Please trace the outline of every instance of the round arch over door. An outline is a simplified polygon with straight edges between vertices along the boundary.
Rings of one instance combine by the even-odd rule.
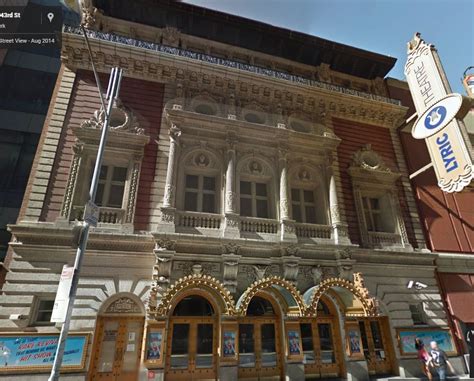
[[[90,381],[134,381],[138,380],[145,314],[145,309],[143,303],[136,295],[129,293],[119,293],[106,300],[102,305],[97,319],[89,378]]]

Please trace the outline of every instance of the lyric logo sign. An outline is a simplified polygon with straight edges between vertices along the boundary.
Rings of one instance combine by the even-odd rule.
[[[462,105],[462,97],[457,94],[448,94],[449,85],[445,79],[446,77],[441,67],[437,53],[433,46],[425,43],[417,33],[414,38],[408,45],[408,57],[404,70],[413,100],[419,117],[414,126],[412,132],[413,138],[425,140],[437,178],[439,187],[446,192],[460,192],[474,179],[474,168],[471,155],[462,133],[460,124],[455,117]]]

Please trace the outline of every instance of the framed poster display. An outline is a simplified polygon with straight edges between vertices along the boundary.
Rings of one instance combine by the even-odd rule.
[[[362,344],[361,335],[359,326],[356,321],[355,323],[346,323],[346,346],[347,352],[350,357],[357,357],[362,358],[364,355]]]
[[[54,361],[55,354],[58,344],[59,334],[37,333],[33,334],[19,333],[0,333],[0,373],[30,372],[49,372]],[[90,337],[90,333],[70,333],[67,339],[61,371],[65,372],[70,371],[80,371],[85,369],[85,363]]]
[[[417,351],[415,347],[415,339],[420,338],[424,343],[426,348],[429,349],[430,341],[437,341],[439,348],[446,352],[447,355],[457,355],[457,351],[449,329],[436,327],[426,327],[422,328],[397,328],[397,337],[401,355],[404,356],[417,356]]]
[[[164,329],[155,327],[149,327],[146,336],[146,341],[145,345],[144,356],[145,362],[149,364],[158,365],[163,362],[163,349],[164,333]]]

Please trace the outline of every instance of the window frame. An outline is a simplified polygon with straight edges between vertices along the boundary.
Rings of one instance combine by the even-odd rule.
[[[390,191],[363,191],[362,189],[359,200],[355,201],[359,203],[361,209],[364,229],[369,234],[385,233],[388,234],[396,234],[400,235],[400,230],[397,215],[398,212],[395,207],[393,197]],[[377,213],[380,217],[381,222],[386,218],[390,218],[393,225],[393,231],[381,230],[376,230],[373,214],[370,214],[371,218],[371,222],[374,230],[370,230],[366,215],[367,209],[364,201],[365,199],[369,200],[373,199],[377,199],[379,206]],[[383,206],[384,202],[388,205],[390,209],[384,209]],[[369,212],[372,213],[373,211],[370,205],[370,200],[369,202]],[[386,197],[386,203],[382,198]]]
[[[99,206],[99,204],[97,201],[97,192],[95,202],[99,207],[106,208],[112,208],[123,209],[127,197],[126,193],[127,187],[130,177],[130,166],[117,165],[117,163],[109,164],[111,163],[102,163],[102,167],[107,167],[107,174],[105,180],[100,179],[100,175],[99,173],[98,187],[102,182],[104,185],[104,190],[102,195],[102,199]],[[108,204],[110,201],[110,190],[113,185],[122,185],[122,182],[116,181],[113,180],[113,174],[115,168],[126,168],[126,174],[125,179],[123,182],[123,191],[121,205],[120,207],[115,206],[103,205],[103,200],[106,199]],[[91,173],[91,179],[92,175],[93,167]],[[112,168],[113,170],[109,170]]]
[[[415,326],[421,326],[426,325],[428,324],[427,319],[427,317],[425,309],[425,304],[422,302],[418,303],[409,303],[409,309],[411,317]],[[419,315],[419,320],[414,318],[415,315]],[[411,308],[414,307],[415,311]]]
[[[239,189],[239,213],[244,217],[259,218],[268,219],[272,219],[272,210],[270,200],[271,196],[269,183],[263,179],[252,179],[240,178],[238,183]],[[250,216],[246,216],[242,215],[241,206],[241,202],[242,198],[249,199],[251,200],[251,207],[252,211]],[[267,209],[267,217],[261,217],[257,216],[257,201],[262,201],[266,199]],[[251,195],[241,193],[241,182],[246,182],[250,183]],[[261,196],[257,195],[257,184],[264,184],[266,188],[266,196]]]
[[[39,321],[38,319],[38,315],[42,312],[47,312],[50,310],[46,310],[40,309],[42,301],[43,302],[52,302],[51,314],[52,314],[54,306],[55,299],[54,297],[42,296],[37,296],[39,297],[35,297],[33,312],[31,315],[29,326],[53,326],[56,324],[55,323],[48,320],[49,321]]]
[[[184,174],[183,195],[183,205],[182,210],[186,212],[208,213],[213,214],[218,214],[219,207],[218,202],[218,182],[219,180],[217,175],[210,173],[195,173],[191,171],[186,171]],[[197,193],[197,210],[188,210],[185,208],[186,202],[186,195],[188,192]],[[203,211],[203,200],[205,194],[214,194],[214,212],[207,212]],[[187,176],[198,176],[198,188],[188,188],[186,184]],[[214,191],[206,190],[204,188],[204,177],[214,178],[215,185],[214,187]]]
[[[291,218],[298,223],[311,224],[318,224],[317,219],[318,221],[318,215],[317,210],[318,212],[317,202],[316,191],[313,189],[302,187],[294,186],[290,186],[291,214]],[[307,222],[306,207],[308,206],[314,208],[315,213],[313,217],[315,222]],[[294,217],[294,205],[297,203],[301,214],[301,221],[297,221]],[[313,202],[306,202],[304,196],[305,192],[311,192],[313,195]],[[298,191],[300,200],[295,202],[293,199],[293,190]]]

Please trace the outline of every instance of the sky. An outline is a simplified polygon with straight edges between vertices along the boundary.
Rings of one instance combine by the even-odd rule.
[[[415,32],[420,32],[424,40],[436,46],[453,91],[466,95],[460,79],[468,66],[474,66],[474,0],[183,0],[189,3],[260,21],[371,51],[397,58],[397,63],[387,76],[404,80],[403,67],[406,60],[406,44],[413,36]]]

